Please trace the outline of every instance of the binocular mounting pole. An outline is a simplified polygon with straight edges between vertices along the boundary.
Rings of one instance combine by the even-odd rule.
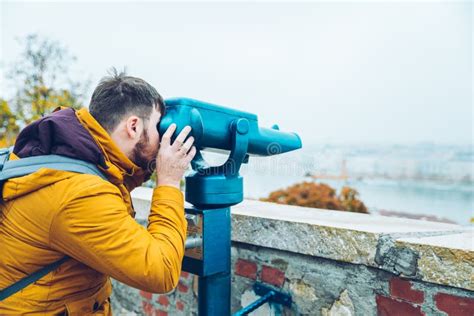
[[[193,208],[186,209],[188,224],[188,230],[194,233],[193,240],[201,238],[202,242],[196,243],[198,247],[187,250],[183,261],[183,270],[190,272],[199,276],[198,293],[198,310],[200,316],[221,315],[231,315],[231,293],[231,221],[230,206],[240,203],[243,199],[243,180],[239,173],[241,164],[248,161],[247,153],[249,141],[249,121],[244,118],[237,118],[230,124],[232,144],[230,154],[226,162],[220,166],[208,166],[204,160],[199,149],[192,163],[192,167],[195,172],[186,178],[186,201],[193,204]]]

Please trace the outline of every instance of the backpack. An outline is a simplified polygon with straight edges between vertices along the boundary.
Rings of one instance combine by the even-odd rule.
[[[0,149],[0,201],[3,200],[2,193],[3,184],[9,179],[24,176],[35,172],[41,168],[46,168],[58,170],[69,171],[79,173],[96,175],[108,181],[104,174],[93,164],[87,162],[58,155],[46,155],[23,158],[16,160],[9,160],[9,157],[14,147]],[[64,262],[70,258],[66,256],[59,260],[48,265],[29,275],[0,291],[0,301],[4,300],[34,282],[46,275],[60,266]]]

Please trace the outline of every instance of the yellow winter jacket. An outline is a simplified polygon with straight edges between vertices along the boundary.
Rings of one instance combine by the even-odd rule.
[[[182,193],[174,187],[161,186],[154,189],[147,230],[135,222],[129,191],[141,183],[144,178],[144,172],[130,161],[119,149],[99,123],[84,109],[76,111],[69,109],[56,112],[20,134],[11,159],[45,153],[65,154],[71,157],[81,157],[81,151],[95,154],[85,155],[86,159],[97,159],[98,165],[110,181],[103,180],[98,176],[46,169],[42,169],[32,174],[7,181],[3,187],[3,201],[0,206],[0,290],[66,255],[72,257],[56,270],[0,303],[0,315],[90,315],[110,315],[111,277],[130,286],[151,292],[164,293],[173,289],[177,284],[181,270],[186,232],[186,221],[184,217],[184,203]]]

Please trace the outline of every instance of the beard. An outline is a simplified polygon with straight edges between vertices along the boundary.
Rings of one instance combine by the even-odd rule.
[[[148,148],[150,148],[148,133],[145,129],[139,141],[135,146],[132,153],[132,161],[143,170],[146,174],[148,179],[153,172],[155,168],[154,163],[156,156],[156,152],[150,157],[145,154],[149,152]]]

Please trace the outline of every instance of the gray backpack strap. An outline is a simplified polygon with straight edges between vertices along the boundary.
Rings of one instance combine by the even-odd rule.
[[[3,166],[3,170],[0,169],[0,182],[4,182],[8,179],[24,176],[35,172],[41,168],[46,168],[50,169],[67,171],[79,173],[96,175],[107,181],[106,176],[93,164],[80,160],[57,155],[45,155],[43,156],[36,156],[6,161]]]
[[[8,147],[10,148],[0,148],[0,172],[3,168],[4,164],[8,161],[10,153],[13,151],[13,147]]]
[[[1,198],[1,189],[2,183],[9,179],[24,176],[35,172],[41,168],[46,168],[80,173],[96,175],[107,181],[107,177],[93,164],[84,161],[57,155],[49,155],[28,157],[17,160],[8,160],[13,148],[4,148],[0,150],[0,200]],[[2,301],[31,284],[37,281],[50,272],[57,268],[70,257],[66,256],[59,260],[48,265],[5,288],[0,290],[0,301]]]

